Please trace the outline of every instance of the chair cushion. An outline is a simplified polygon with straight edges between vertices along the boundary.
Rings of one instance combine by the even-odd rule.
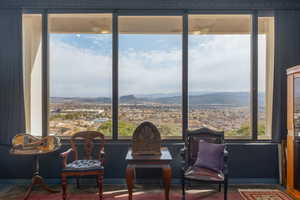
[[[185,172],[185,178],[194,180],[211,181],[224,181],[224,176],[222,172],[216,172],[216,171],[205,168],[191,167]]]
[[[224,167],[224,151],[225,145],[223,144],[217,144],[209,143],[205,141],[200,140],[198,146],[199,144],[198,150],[197,159],[195,163],[194,164],[195,167],[201,168],[205,168],[218,172],[222,171]]]
[[[213,143],[217,144],[219,143],[218,138],[214,137],[208,137],[192,136],[191,138],[190,136],[189,147],[189,165],[193,165],[196,162],[198,153],[199,141],[205,141],[209,143]]]
[[[76,160],[72,162],[68,164],[67,164],[66,168],[63,169],[63,171],[90,171],[99,170],[103,170],[103,166],[102,166],[100,161],[98,160]]]

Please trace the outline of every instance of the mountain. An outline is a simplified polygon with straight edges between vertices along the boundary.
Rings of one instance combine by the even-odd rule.
[[[197,95],[189,95],[189,105],[193,106],[202,105],[217,105],[240,106],[245,106],[250,105],[250,94],[247,92],[217,92],[213,93],[208,93]],[[181,96],[156,97],[156,95],[152,96],[150,95],[142,97],[138,97],[134,95],[120,96],[120,103],[131,104],[153,103],[168,104],[181,104],[182,98]],[[72,101],[75,102],[102,103],[111,103],[111,98],[102,97],[92,98],[85,97],[85,98],[74,97],[72,98],[56,97],[52,97],[50,102],[68,102]],[[259,92],[258,97],[258,101],[259,105],[263,105],[264,101],[264,94]]]

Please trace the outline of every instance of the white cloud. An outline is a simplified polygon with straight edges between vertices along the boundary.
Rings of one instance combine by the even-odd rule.
[[[50,95],[53,96],[74,97],[75,96],[96,97],[101,96],[111,96],[111,76],[112,72],[111,63],[111,57],[97,54],[92,50],[75,47],[65,43],[61,41],[54,41],[50,45]]]
[[[250,87],[250,37],[245,35],[219,36],[202,36],[191,36],[189,46],[189,77],[190,91],[249,91]],[[109,56],[96,49],[79,48],[58,40],[53,40],[50,46],[50,92],[51,96],[83,96],[88,97],[107,96],[111,96],[112,66],[111,56]],[[128,48],[122,48],[119,53],[119,89],[120,95],[135,94],[168,93],[181,93],[182,58],[181,45],[177,48],[171,47],[158,50],[137,50],[129,45]],[[95,43],[104,42],[104,38],[98,38],[92,37]]]

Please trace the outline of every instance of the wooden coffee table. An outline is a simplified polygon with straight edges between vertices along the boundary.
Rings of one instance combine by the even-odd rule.
[[[127,165],[126,172],[126,179],[128,190],[129,196],[129,200],[132,200],[132,192],[134,184],[135,174],[135,168],[162,168],[165,193],[165,200],[169,200],[169,195],[171,179],[172,169],[171,171],[170,162],[172,161],[172,157],[167,147],[162,147],[161,150],[161,155],[140,155],[134,156],[132,155],[132,151],[133,150],[129,149],[126,156]]]

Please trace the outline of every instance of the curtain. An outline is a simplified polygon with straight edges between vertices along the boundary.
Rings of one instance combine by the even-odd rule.
[[[11,9],[1,10],[0,8],[0,144],[5,145],[11,144],[11,139],[17,134],[24,131],[25,126],[24,105],[23,91],[22,56],[22,45],[21,22],[21,10],[17,9]]]

